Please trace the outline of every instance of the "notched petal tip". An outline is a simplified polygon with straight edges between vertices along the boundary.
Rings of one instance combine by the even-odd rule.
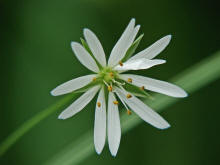
[[[102,149],[99,149],[95,147],[95,150],[98,155],[100,155],[102,151]]]
[[[49,93],[53,96],[58,96],[56,93],[55,89],[54,89]]]
[[[166,60],[160,59],[154,59],[154,62],[158,64],[158,65],[161,64],[167,63],[166,62]]]
[[[84,28],[83,31],[84,36],[86,36],[86,33],[90,33],[92,31],[90,29],[86,28]]]
[[[59,96],[65,94],[65,93],[60,92],[60,91],[57,87],[51,91],[50,94],[53,96]]]
[[[182,89],[180,87],[181,90],[178,96],[176,97],[183,98],[188,97],[188,93]]]
[[[61,113],[58,117],[58,119],[63,120],[67,119],[63,117]]]
[[[184,98],[188,96],[187,92],[180,87],[176,85],[173,85],[177,88],[176,89],[175,95],[174,93],[172,97],[180,98]]]
[[[88,31],[90,31],[89,28],[83,28],[83,32]]]
[[[172,35],[170,34],[168,35],[167,35],[161,38],[161,42],[162,41],[166,43],[168,44],[166,45],[168,45],[172,38]]]
[[[172,36],[171,34],[168,35],[164,37],[167,37],[167,39],[171,40]]]
[[[139,30],[141,26],[142,25],[136,25],[135,29],[136,28]]]
[[[112,153],[110,154],[114,157],[116,157],[117,153]]]
[[[72,48],[76,46],[77,44],[78,46],[78,43],[74,41],[70,41],[72,42],[70,44]]]
[[[131,18],[130,22],[134,23],[133,22],[135,23],[135,18]]]
[[[167,124],[160,128],[157,128],[163,130],[170,128],[171,126],[168,122]]]
[[[165,36],[161,39],[165,42],[163,43],[166,43],[166,46],[165,47],[169,44],[172,38],[172,35],[170,34]]]

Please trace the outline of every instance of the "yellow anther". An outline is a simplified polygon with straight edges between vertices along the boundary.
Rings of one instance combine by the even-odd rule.
[[[133,96],[131,94],[127,94],[126,96],[127,98],[131,98]]]
[[[112,86],[108,86],[108,91],[112,92]]]
[[[144,90],[146,88],[143,86],[139,88],[143,89],[141,90]]]
[[[101,103],[99,102],[97,102],[97,106],[100,107],[101,107]]]
[[[116,100],[112,102],[116,105],[118,105],[119,102]]]
[[[109,73],[110,77],[112,77],[113,79],[114,75],[113,72],[111,72]]]
[[[96,77],[92,77],[94,78],[91,80],[96,81]]]
[[[129,110],[127,110],[127,114],[130,115],[133,113]]]
[[[122,66],[123,66],[123,64],[120,60],[119,65]]]
[[[130,83],[132,83],[132,79],[130,78],[129,77],[127,81]]]

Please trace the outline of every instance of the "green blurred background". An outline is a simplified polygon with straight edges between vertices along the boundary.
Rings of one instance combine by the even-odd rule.
[[[49,92],[59,84],[79,76],[87,74],[88,70],[79,63],[72,52],[70,45],[70,41],[79,41],[84,27],[90,28],[96,33],[104,47],[107,56],[131,18],[136,18],[136,22],[141,25],[141,33],[145,34],[137,51],[141,50],[167,34],[172,34],[173,38],[169,46],[159,57],[167,60],[166,64],[138,73],[164,80],[168,80],[190,66],[216,52],[220,47],[219,19],[220,15],[218,1],[197,0],[193,1],[187,0],[155,0],[113,0],[109,1],[97,0],[25,0],[15,1],[9,0],[1,2],[1,35],[0,40],[1,46],[1,82],[0,141],[4,140],[7,136],[25,121],[49,105],[53,104],[63,97],[52,97]],[[219,155],[220,142],[219,109],[219,103],[220,79],[194,94],[180,101],[175,105],[163,111],[162,115],[169,121],[172,127],[165,131],[158,130],[145,123],[140,125],[122,136],[120,147],[116,158],[111,157],[107,144],[101,156],[95,154],[80,164],[112,164],[116,165],[123,164],[131,165],[135,164],[164,165],[193,165],[218,164],[220,160]],[[35,127],[17,142],[0,160],[0,165],[40,165],[88,130],[93,129],[94,117],[94,101],[86,109],[70,119],[63,121],[56,119],[62,109],[55,113]]]

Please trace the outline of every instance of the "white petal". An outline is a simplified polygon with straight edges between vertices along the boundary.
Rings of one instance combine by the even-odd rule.
[[[171,35],[167,35],[156,42],[149,47],[138,53],[132,57],[131,58],[132,60],[142,58],[152,59],[165,49],[166,47],[169,43],[171,39]]]
[[[92,75],[88,75],[76,78],[72,80],[66,82],[60,85],[51,91],[51,95],[56,96],[66,94],[74,91],[83,87],[87,85],[91,82],[92,82],[92,78],[93,78],[97,75],[93,74]]]
[[[73,103],[68,107],[60,114],[58,118],[61,119],[66,119],[71,117],[83,109],[94,97],[100,88],[100,86],[96,86],[92,88],[85,93],[81,96]]]
[[[131,37],[131,42],[129,48],[131,46],[134,41],[137,34],[140,28],[140,25],[137,25],[134,29],[132,34]]]
[[[84,36],[88,44],[88,45],[94,56],[97,60],[102,66],[106,66],[106,59],[104,51],[102,46],[99,40],[95,34],[90,30],[88,29],[84,29]]]
[[[101,103],[101,105],[99,108],[96,104],[95,116],[94,133],[94,142],[96,151],[99,155],[102,151],[105,143],[106,135],[106,106],[104,92],[104,88],[102,88],[99,93],[98,99],[97,100],[97,104],[99,103]]]
[[[124,101],[137,115],[145,121],[157,128],[161,129],[165,129],[169,127],[170,127],[169,123],[162,118],[159,114],[154,111],[140,100],[133,95],[132,96],[131,98],[127,98],[126,96],[127,94],[128,93],[118,88],[116,88],[116,92]]]
[[[135,36],[134,35],[135,32],[133,31],[137,31],[139,29],[137,26],[136,30],[134,29],[135,23],[135,19],[131,19],[131,20],[127,27],[120,38],[117,42],[115,46],[114,46],[112,50],[109,58],[108,63],[109,66],[113,66],[117,65],[120,60],[124,57],[126,52],[133,42]]]
[[[150,78],[136,75],[130,74],[124,74],[120,76],[122,79],[127,80],[129,78],[131,78],[134,85],[142,87],[143,86],[147,89],[152,91],[164,94],[169,96],[176,97],[186,97],[187,95],[187,94],[184,90],[177,86],[173,84],[163,81]]]
[[[82,45],[76,42],[71,42],[71,46],[75,54],[78,59],[83,65],[89,69],[94,72],[98,72],[99,70],[99,69],[95,61],[91,56],[85,49]]]
[[[111,92],[109,92],[108,105],[108,139],[109,147],[110,151],[113,156],[116,156],[119,146],[120,142],[121,134],[120,121],[118,109],[118,105],[112,103],[116,100],[116,99],[113,93]]]
[[[123,63],[123,66],[118,65],[113,69],[120,71],[132,70],[136,70],[147,69],[156,65],[162,64],[166,62],[165,60],[156,59],[152,60],[151,60],[144,58],[139,58],[141,59],[129,60],[127,62]]]

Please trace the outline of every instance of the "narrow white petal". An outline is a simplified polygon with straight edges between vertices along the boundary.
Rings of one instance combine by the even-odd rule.
[[[108,63],[109,66],[113,66],[117,65],[120,60],[124,57],[126,52],[133,42],[134,36],[134,29],[135,23],[135,19],[131,19],[127,27],[120,38],[117,42],[115,46],[114,46],[112,50],[109,58]],[[135,32],[136,31],[140,28],[136,28],[136,29]]]
[[[83,87],[87,85],[91,82],[92,82],[92,78],[93,78],[97,75],[93,74],[92,75],[88,75],[76,78],[72,80],[66,82],[60,85],[51,91],[51,95],[56,96],[66,94],[74,91]]]
[[[113,156],[116,156],[119,146],[121,137],[121,134],[120,121],[118,109],[118,105],[112,103],[116,100],[116,99],[113,93],[111,92],[109,92],[108,105],[108,139],[109,147],[110,151]]]
[[[147,69],[156,65],[162,64],[166,62],[165,60],[156,59],[152,60],[151,60],[144,58],[139,58],[141,59],[129,60],[127,62],[123,63],[123,66],[118,65],[113,69],[120,71],[135,70]]]
[[[94,56],[97,60],[102,66],[106,66],[106,59],[104,51],[102,46],[99,40],[95,34],[90,30],[88,29],[84,29],[84,36],[88,44],[88,45]]]
[[[131,41],[129,48],[131,46],[135,39],[137,34],[138,34],[139,28],[140,30],[140,25],[137,25],[134,29],[132,34],[131,37],[130,41],[131,39],[130,43]]]
[[[165,129],[169,127],[170,127],[169,123],[162,118],[159,114],[154,111],[140,100],[133,95],[132,96],[131,98],[127,98],[126,96],[127,94],[128,93],[118,88],[116,88],[116,92],[124,101],[137,115],[145,121],[157,128],[161,129]]]
[[[166,47],[169,43],[171,39],[171,35],[167,35],[156,42],[149,47],[138,53],[132,57],[131,58],[132,60],[142,58],[152,59],[165,49]]]
[[[91,56],[85,49],[82,45],[76,42],[71,42],[71,46],[76,56],[81,63],[86,67],[92,71],[97,73],[99,70],[99,69],[95,61]]]
[[[187,95],[187,94],[184,90],[177,86],[173,84],[163,81],[150,78],[136,75],[130,74],[124,74],[120,76],[122,79],[127,80],[129,78],[131,78],[134,85],[142,87],[143,86],[147,89],[152,91],[164,94],[169,96],[176,97],[186,97]]]
[[[96,86],[92,88],[85,93],[80,97],[73,103],[68,107],[60,114],[58,118],[61,119],[66,119],[71,117],[83,109],[94,97],[100,88],[100,86]]]
[[[94,142],[96,151],[99,155],[101,153],[105,144],[106,134],[106,106],[104,92],[104,88],[102,88],[99,93],[98,100],[97,98],[97,103],[95,112],[95,116],[94,133]],[[99,102],[101,105],[98,106]]]

